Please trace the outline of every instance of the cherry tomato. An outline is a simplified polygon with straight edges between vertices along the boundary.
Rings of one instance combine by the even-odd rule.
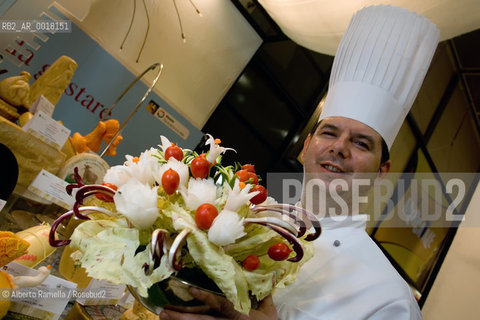
[[[284,243],[280,242],[271,246],[268,250],[268,254],[270,258],[276,261],[281,261],[287,259],[289,255],[292,250]]]
[[[261,185],[256,185],[249,191],[252,192],[258,191],[259,193],[252,198],[250,200],[251,203],[257,205],[255,204],[259,204],[263,202],[267,199],[267,195],[268,195],[267,191],[265,187]]]
[[[113,197],[106,194],[100,193],[96,193],[95,196],[96,198],[105,202],[114,202]],[[114,184],[108,183],[102,183],[102,185],[106,186],[112,189],[117,190],[118,188]]]
[[[258,184],[258,178],[256,174],[243,169],[238,171],[234,174],[238,176],[240,181],[242,182],[246,182],[248,181],[253,184]]]
[[[247,172],[255,173],[255,170],[254,165],[250,164],[246,164],[242,166],[241,169],[244,170],[249,171]]]
[[[167,160],[171,157],[175,158],[176,160],[181,161],[183,160],[183,150],[179,147],[173,144],[165,150],[165,160]]]
[[[197,209],[194,218],[196,223],[199,228],[206,230],[210,228],[212,224],[214,219],[216,218],[218,214],[218,210],[217,209],[214,205],[207,203],[200,205]]]
[[[246,270],[251,271],[252,271],[258,268],[260,264],[260,262],[259,258],[255,255],[249,255],[243,260],[242,265]]]
[[[174,193],[177,189],[179,185],[180,179],[179,174],[174,170],[170,168],[163,173],[161,181],[163,189],[164,189],[166,193],[170,195]]]
[[[190,169],[193,177],[195,178],[199,178],[203,179],[207,177],[209,172],[210,166],[210,165],[207,159],[202,155],[199,156],[195,158],[194,158],[192,162],[191,161]]]
[[[241,182],[244,182],[248,180],[250,175],[250,173],[246,170],[242,170],[244,169],[237,171],[235,174],[239,179]]]

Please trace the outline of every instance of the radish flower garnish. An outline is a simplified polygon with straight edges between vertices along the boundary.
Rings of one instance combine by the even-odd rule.
[[[162,177],[165,172],[169,169],[171,169],[177,172],[180,178],[179,187],[186,187],[189,179],[189,169],[187,165],[180,161],[179,161],[172,157],[165,164],[161,165],[155,170],[153,174],[155,179],[158,184],[162,185]]]
[[[208,239],[212,242],[219,246],[224,246],[235,242],[235,240],[245,235],[243,219],[235,212],[227,209],[223,209],[215,219],[213,223],[208,232]]]
[[[155,159],[148,159],[144,157],[143,161],[139,158],[135,158],[129,155],[126,155],[127,160],[124,164],[125,168],[129,170],[131,176],[142,183],[152,186],[155,182],[152,169],[154,168],[154,163],[156,163]]]
[[[155,157],[153,156],[158,154],[158,150],[152,147],[149,149],[148,149],[141,153],[140,157],[139,158],[140,161],[151,160],[155,160],[155,162],[158,162],[158,159]]]
[[[143,183],[151,186],[155,183],[155,179],[153,173],[159,169],[161,165],[157,158],[152,155],[158,154],[158,150],[151,148],[146,150],[138,157],[133,157],[129,155],[125,155],[127,160],[123,165],[130,170],[131,176]]]
[[[118,187],[119,187],[126,183],[132,176],[130,172],[129,168],[126,167],[122,165],[118,165],[116,166],[110,167],[107,171],[103,179],[104,183],[110,183]]]
[[[252,184],[247,184],[242,190],[240,187],[238,178],[237,180],[236,178],[234,188],[232,189],[226,184],[229,191],[227,201],[225,205],[225,209],[233,211],[237,211],[244,205],[248,205],[251,198],[258,194],[258,192],[253,192],[249,193],[250,189],[252,188]]]
[[[158,149],[153,148],[149,148],[151,149],[146,150],[142,153],[141,154],[139,158],[139,163],[146,163],[145,166],[147,167],[153,172],[157,171],[161,165],[157,156],[159,153]]]
[[[113,198],[114,200],[117,211],[127,217],[130,222],[138,229],[145,229],[150,227],[155,221],[158,218],[159,214],[157,206],[157,187],[151,188],[147,185],[144,184],[133,178],[120,187]]]
[[[200,205],[205,203],[214,204],[217,196],[217,188],[214,183],[213,179],[202,179],[190,177],[188,184],[188,188],[183,187],[179,190],[184,200],[187,207],[192,210],[196,210]]]
[[[160,135],[161,143],[161,145],[157,145],[163,150],[161,151],[165,152],[167,148],[171,146],[171,141],[170,143],[169,139],[162,135]]]
[[[158,168],[160,165],[157,158],[152,156],[158,151],[152,147],[150,150],[147,150],[138,157],[133,157],[130,155],[126,155],[126,160],[123,165],[114,166],[108,169],[103,180],[106,183],[111,183],[118,187],[120,187],[133,177],[142,183],[147,184],[152,186],[155,181],[153,174]]]
[[[218,156],[228,150],[232,150],[236,152],[235,150],[231,148],[227,148],[219,146],[220,141],[219,139],[215,139],[209,134],[207,134],[208,138],[205,144],[210,146],[209,153],[208,151],[207,158],[208,162],[212,164],[215,163],[216,160]]]

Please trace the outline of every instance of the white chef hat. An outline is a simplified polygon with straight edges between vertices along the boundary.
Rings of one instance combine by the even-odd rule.
[[[425,18],[413,12],[397,7],[381,5],[367,7],[359,11],[353,16],[336,53],[332,69],[327,97],[319,120],[329,117],[341,116],[359,121],[371,127],[381,135],[390,149],[403,121],[412,105],[422,83],[438,43],[440,34],[436,26]]]

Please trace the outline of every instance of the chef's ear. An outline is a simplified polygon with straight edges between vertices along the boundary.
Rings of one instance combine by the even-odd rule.
[[[377,178],[382,179],[387,175],[390,170],[391,165],[391,161],[389,160],[386,161],[380,165],[379,171],[377,177]]]
[[[303,163],[304,161],[304,159],[305,153],[311,138],[311,134],[309,134],[306,139],[305,139],[303,148],[301,154],[301,159]]]

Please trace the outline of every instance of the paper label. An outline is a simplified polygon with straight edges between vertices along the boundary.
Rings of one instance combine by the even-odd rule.
[[[135,300],[136,300],[134,296],[128,291],[130,290],[126,290],[123,295],[119,300],[117,303],[117,305],[122,307],[126,309],[130,309],[133,308]]]
[[[85,297],[77,298],[77,302],[83,305],[115,305],[121,299],[124,294],[126,287],[125,285],[119,285],[111,283],[107,281],[102,280],[92,279],[89,284],[85,290],[85,292],[95,292],[99,294],[95,295],[91,294],[90,296],[85,295]]]
[[[55,276],[49,275],[43,283],[34,288],[10,289],[1,289],[0,299],[9,299],[12,303],[9,311],[31,317],[35,319],[47,319],[54,320],[59,319],[68,302],[72,297],[77,285],[75,283],[59,278]],[[38,271],[13,262],[12,262],[1,268],[13,277],[18,276],[36,276],[40,273]]]
[[[72,208],[75,201],[73,197],[68,195],[66,191],[66,187],[68,183],[47,171],[42,169],[34,180],[27,189],[35,194],[56,204],[68,210]]]
[[[184,139],[187,139],[190,133],[188,129],[179,121],[175,118],[163,108],[156,104],[152,99],[147,106],[146,109],[178,135]]]
[[[33,135],[48,144],[60,150],[65,143],[71,131],[59,123],[54,120],[49,116],[42,111],[41,110],[37,110],[32,119],[31,118],[23,128],[27,132]]]
[[[55,106],[46,98],[42,95],[41,94],[33,104],[29,111],[32,113],[36,113],[37,111],[41,111],[46,115],[50,117],[52,117],[54,110]]]

